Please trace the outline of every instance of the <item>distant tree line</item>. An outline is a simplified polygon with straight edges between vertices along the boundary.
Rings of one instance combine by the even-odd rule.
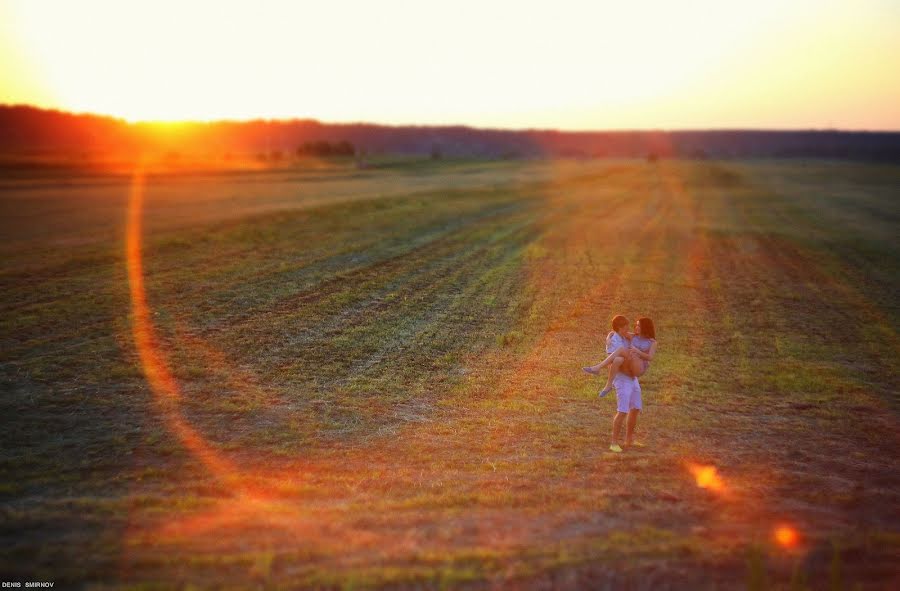
[[[297,148],[296,152],[297,156],[316,156],[320,157],[337,156],[353,156],[356,151],[354,145],[348,141],[344,140],[334,143],[319,140],[321,141],[306,142]]]
[[[153,123],[131,123],[110,117],[45,110],[23,105],[0,105],[0,152],[21,154],[63,152],[88,158],[109,153],[120,155],[154,152],[171,156],[220,150],[232,153],[254,153],[265,162],[313,156],[339,156],[363,158],[361,147],[371,154],[415,154],[436,159],[461,156],[493,158],[518,157],[616,158],[621,157],[658,158],[832,158],[887,162],[900,162],[900,132],[817,130],[761,130],[609,131],[573,132],[542,129],[513,130],[472,128],[463,126],[385,126],[361,123],[345,124],[325,124],[312,120],[262,120],[237,122],[187,123],[176,137],[161,131]],[[313,141],[318,138],[341,138],[346,141]]]

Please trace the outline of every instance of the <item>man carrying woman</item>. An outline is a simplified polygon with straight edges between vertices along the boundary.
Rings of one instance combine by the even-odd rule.
[[[612,436],[609,449],[616,454],[622,452],[622,448],[618,443],[623,422],[625,425],[625,448],[634,445],[634,434],[638,415],[642,409],[641,388],[638,378],[645,373],[656,351],[655,329],[652,321],[648,318],[641,318],[634,324],[634,332],[628,332],[628,321],[623,315],[616,315],[612,321],[612,331],[607,335],[606,344],[607,357],[598,364],[582,368],[588,373],[598,375],[603,367],[609,367],[606,386],[599,392],[599,397],[604,397],[612,389],[616,389],[617,411],[613,421]]]

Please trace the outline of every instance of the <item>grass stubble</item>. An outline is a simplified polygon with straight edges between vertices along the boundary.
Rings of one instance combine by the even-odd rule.
[[[7,240],[3,247],[2,450],[2,575],[103,589],[388,586],[730,588],[801,581],[816,588],[839,579],[873,589],[895,585],[898,537],[897,414],[898,167],[815,161],[556,161],[406,165],[361,172],[150,178],[147,186],[143,259],[147,296],[159,342],[183,395],[176,412],[237,470],[223,481],[175,437],[144,376],[134,341],[123,241],[127,183],[9,181],[0,187]],[[661,349],[643,383],[645,406],[638,434],[648,447],[618,455],[606,453],[613,401],[596,399],[597,383],[579,369],[598,358],[612,313],[655,318]],[[690,467],[714,466],[723,487],[698,487]],[[772,533],[781,525],[799,533],[789,548],[777,543]]]

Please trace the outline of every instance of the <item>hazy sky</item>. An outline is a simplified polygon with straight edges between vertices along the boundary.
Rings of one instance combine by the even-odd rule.
[[[36,0],[0,0],[0,101],[111,114],[131,119],[314,118],[326,121],[368,121],[395,124],[465,124],[484,127],[585,129],[788,128],[900,129],[900,0],[584,1],[344,1],[292,2]]]

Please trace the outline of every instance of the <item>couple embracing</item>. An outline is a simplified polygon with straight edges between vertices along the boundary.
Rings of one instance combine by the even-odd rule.
[[[614,418],[610,448],[611,452],[622,453],[622,448],[618,443],[623,422],[626,424],[625,437],[625,448],[634,445],[634,434],[638,415],[642,409],[641,388],[638,378],[645,373],[656,351],[655,329],[651,319],[644,317],[640,318],[635,322],[633,332],[628,330],[629,320],[620,314],[612,318],[612,330],[606,337],[606,352],[608,356],[598,364],[582,368],[585,372],[599,376],[601,368],[608,367],[607,383],[598,394],[601,398],[607,395],[612,389],[616,390],[617,412]]]

